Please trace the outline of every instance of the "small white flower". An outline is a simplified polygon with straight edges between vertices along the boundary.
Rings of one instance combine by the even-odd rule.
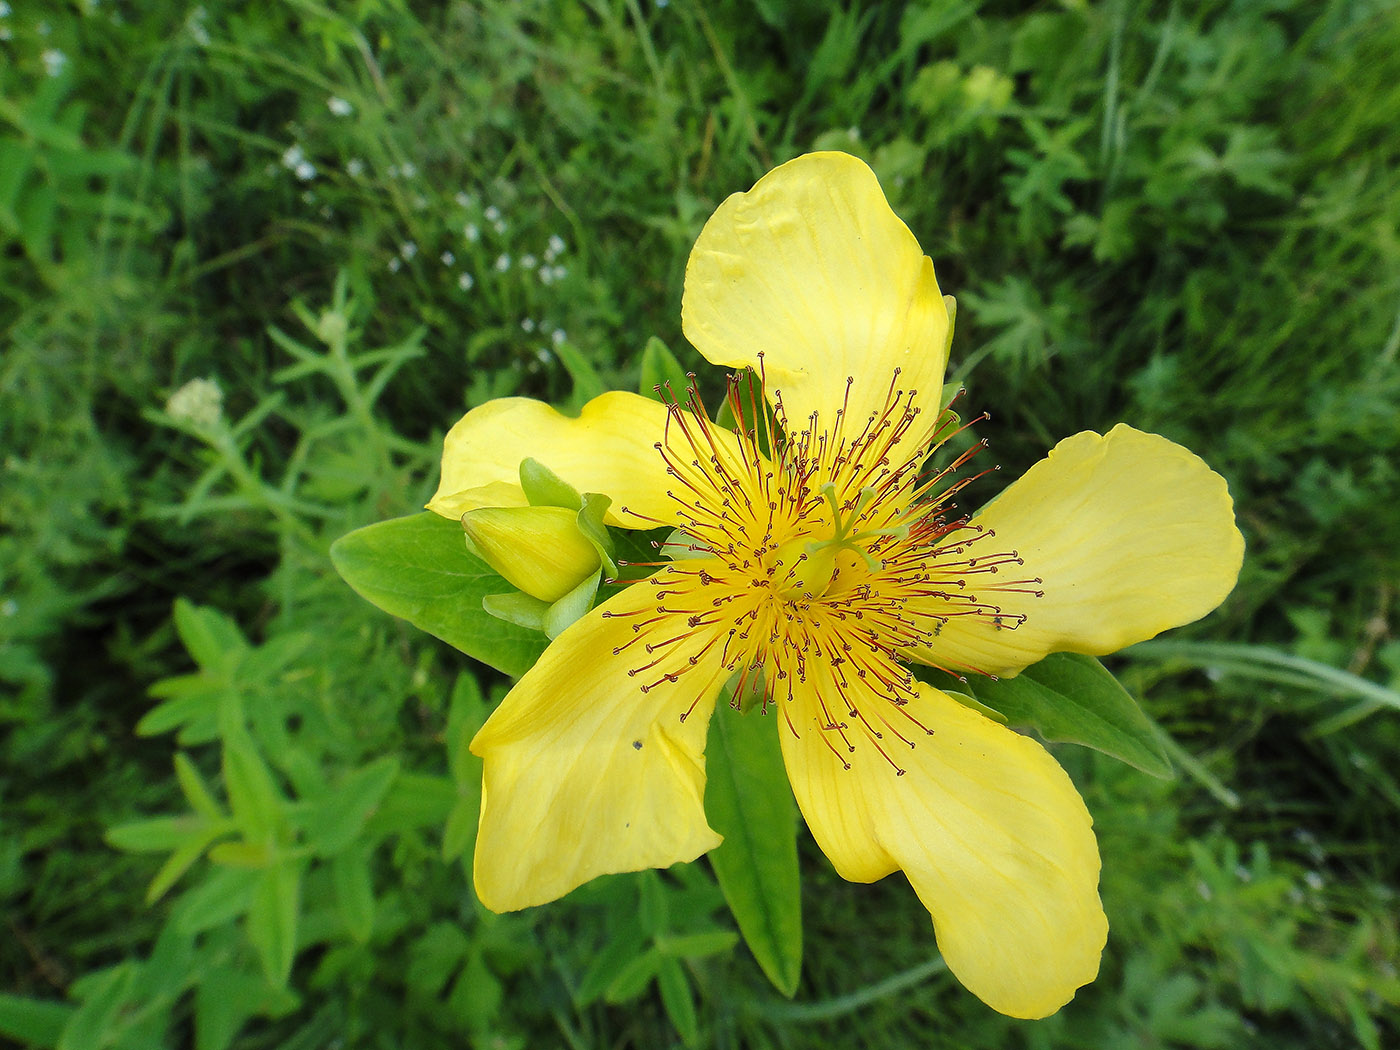
[[[1304,881],[1313,891],[1320,891],[1325,885],[1325,880],[1321,873],[1314,871],[1308,871],[1303,875]]]
[[[17,602],[13,599],[7,599],[2,603],[0,603],[0,615],[7,617],[12,617],[16,615],[19,607]],[[8,14],[8,10],[4,13]]]
[[[316,177],[317,171],[314,165],[308,161],[304,160],[296,165],[294,172],[297,178],[302,181],[310,181]]]
[[[498,219],[492,223],[492,227],[497,235],[503,235],[507,229],[507,225],[504,219]]]
[[[405,179],[411,179],[417,177],[418,170],[412,162],[405,162],[399,169],[400,176]]]
[[[62,73],[68,62],[67,56],[62,52],[56,49],[51,48],[43,51],[41,57],[48,77],[57,77]]]
[[[469,194],[464,191],[458,191],[454,196],[454,201],[460,207],[465,209],[471,207],[475,200]]]
[[[363,173],[365,169],[365,164],[360,158],[351,158],[346,165],[346,170],[347,174],[354,178],[360,177]]]
[[[406,241],[400,247],[400,254],[405,261],[410,261],[415,258],[418,251],[416,243],[412,241]]]
[[[551,334],[550,338],[554,346],[560,346],[565,342],[567,337],[565,331],[561,328],[556,328]]]
[[[541,266],[537,272],[537,276],[540,282],[546,286],[552,284],[553,278],[552,269],[547,266]]]
[[[0,41],[7,41],[11,39],[13,34],[11,28],[7,25],[0,25]]]
[[[339,117],[349,116],[353,111],[353,107],[351,103],[344,99],[337,96],[331,96],[327,101],[327,107],[332,114]]]
[[[552,268],[552,280],[557,281],[562,280],[567,274],[567,269],[561,265],[557,265]]]
[[[414,210],[421,211],[425,210],[428,206],[428,200],[423,194],[416,194],[413,199],[412,204]]]
[[[520,326],[523,331],[528,334],[534,332],[536,327],[536,323],[533,319],[525,318],[520,322]]]
[[[0,18],[7,17],[11,14],[11,8],[9,3],[0,0]]]
[[[534,355],[537,361],[542,364],[548,364],[552,356],[550,352],[547,348],[541,347],[536,350]]]
[[[547,262],[552,262],[565,252],[566,248],[566,244],[562,238],[557,234],[552,234],[548,241],[545,253],[545,258]]]
[[[402,262],[398,256],[392,256],[387,263],[388,270],[392,273],[397,273],[401,270]]]
[[[475,282],[473,277],[470,273],[464,272],[459,275],[458,280],[459,288],[463,291],[470,291],[474,286]]]
[[[488,222],[494,223],[501,220],[501,214],[498,208],[494,205],[490,205],[484,210],[483,215]]]
[[[282,164],[288,169],[293,170],[306,159],[303,151],[299,144],[294,143],[283,152],[282,159]]]
[[[186,383],[171,395],[165,406],[166,413],[177,420],[200,427],[212,427],[218,423],[222,414],[223,393],[217,382],[211,379],[195,378]]]
[[[386,173],[389,178],[398,178],[399,174],[399,169],[397,165],[391,165],[386,169]]]
[[[469,223],[464,226],[462,233],[464,237],[468,242],[475,243],[479,241],[480,237],[480,232],[478,227],[473,223]]]
[[[440,260],[444,266],[451,266],[456,262],[454,254],[450,251],[443,251],[440,256]]]
[[[532,254],[526,254],[521,258],[520,263],[522,267],[532,270],[538,266],[538,259]]]
[[[52,30],[50,24],[46,21],[41,21],[36,24],[36,32],[41,36],[48,36]]]
[[[509,270],[511,265],[511,259],[509,255],[503,253],[495,260],[494,268],[499,272],[503,273]]]

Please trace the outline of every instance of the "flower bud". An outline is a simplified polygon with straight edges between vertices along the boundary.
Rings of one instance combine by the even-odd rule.
[[[518,589],[545,602],[553,603],[568,593],[599,568],[600,558],[595,548],[577,528],[577,512],[558,507],[533,506],[484,508],[466,512],[462,517],[463,526],[475,551],[493,569]]]

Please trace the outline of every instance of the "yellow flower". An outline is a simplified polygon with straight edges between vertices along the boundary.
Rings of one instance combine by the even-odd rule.
[[[841,876],[866,883],[902,869],[931,915],[942,956],[964,985],[997,1010],[1023,1018],[1051,1014],[1096,976],[1108,926],[1097,893],[1099,858],[1089,814],[1069,779],[1045,749],[912,677],[907,662],[1009,677],[1053,651],[1103,654],[1207,614],[1232,589],[1244,551],[1225,482],[1185,448],[1126,427],[1067,438],[975,519],[957,515],[947,499],[959,485],[948,472],[921,473],[929,451],[948,435],[938,413],[950,320],[931,265],[863,162],[836,152],[798,157],[722,204],[701,233],[687,268],[682,318],[687,337],[711,363],[760,371],[770,407],[734,377],[727,396],[759,433],[736,433],[709,423],[693,392],[684,408],[617,392],[594,399],[575,420],[529,399],[498,400],[466,415],[448,435],[435,509],[454,517],[470,507],[522,501],[511,488],[520,459],[533,456],[579,490],[610,494],[609,524],[631,528],[674,527],[669,561],[565,630],[514,688],[471,743],[486,769],[474,881],[485,906],[501,912],[547,902],[598,875],[687,862],[719,844],[703,811],[705,730],[720,689],[735,678],[758,688],[778,726],[791,784],[810,830]]]

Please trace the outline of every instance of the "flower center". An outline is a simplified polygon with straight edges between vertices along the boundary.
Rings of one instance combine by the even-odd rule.
[[[1015,628],[1022,620],[983,595],[1040,581],[1011,580],[974,588],[972,581],[991,581],[1003,566],[1021,564],[1017,553],[980,553],[993,533],[950,514],[950,497],[973,479],[949,480],[985,442],[980,442],[942,470],[919,473],[927,454],[959,429],[950,412],[918,439],[911,432],[919,417],[913,393],[897,389],[897,370],[883,408],[857,428],[839,408],[829,422],[811,416],[805,429],[794,430],[784,415],[780,393],[770,410],[751,380],[731,376],[727,396],[740,425],[733,433],[712,425],[693,386],[684,407],[672,400],[665,439],[656,446],[677,486],[668,492],[677,505],[673,537],[660,547],[670,560],[638,586],[654,586],[655,608],[630,613],[633,638],[613,651],[647,654],[628,669],[646,691],[700,666],[732,680],[734,702],[758,689],[764,709],[777,702],[794,735],[814,731],[845,764],[863,739],[901,773],[891,742],[910,746],[926,731],[904,708],[916,696],[914,680],[902,661],[931,645],[951,616],[970,615]],[[697,698],[708,686],[697,680]]]

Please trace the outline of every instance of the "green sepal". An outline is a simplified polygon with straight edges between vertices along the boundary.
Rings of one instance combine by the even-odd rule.
[[[647,342],[642,356],[639,385],[639,393],[643,396],[664,402],[669,401],[662,393],[669,383],[669,399],[682,402],[692,380],[663,341],[653,335]]]
[[[550,608],[550,604],[523,592],[515,591],[507,593],[487,595],[482,598],[482,608],[492,616],[509,623],[534,631],[544,631],[545,618]]]
[[[797,811],[782,758],[777,713],[740,712],[729,705],[730,690],[725,689],[711,719],[706,748],[706,783],[704,803],[707,820],[724,841],[707,855],[724,896],[744,938],[759,965],[777,990],[789,998],[795,993],[800,976],[803,951],[800,872],[797,850]]]
[[[546,635],[552,640],[562,633],[565,629],[590,611],[602,576],[601,567],[570,592],[550,606],[544,617],[543,629]]]
[[[554,506],[577,511],[583,504],[583,499],[579,492],[540,462],[532,458],[524,458],[519,465],[519,475],[521,486],[531,506]]]
[[[582,497],[582,506],[578,513],[577,520],[579,531],[595,548],[606,572],[607,577],[614,579],[619,575],[613,539],[604,521],[605,515],[612,502],[611,498],[605,495],[594,493],[585,493]]]

